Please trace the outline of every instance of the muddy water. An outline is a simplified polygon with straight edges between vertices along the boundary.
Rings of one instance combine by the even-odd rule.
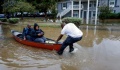
[[[80,27],[84,34],[82,41],[81,41],[76,44],[74,44],[74,47],[78,49],[76,53],[69,54],[68,50],[70,48],[66,48],[64,53],[62,56],[58,56],[55,51],[52,51],[35,48],[28,46],[23,45],[15,41],[12,37],[10,30],[13,29],[20,31],[22,31],[22,28],[25,26],[9,25],[0,25],[0,70],[119,70],[120,68],[120,30],[119,26],[82,26]],[[59,35],[61,28],[45,27],[41,27],[45,33],[45,36],[51,38],[55,40]],[[63,40],[67,37],[65,36],[64,36]]]

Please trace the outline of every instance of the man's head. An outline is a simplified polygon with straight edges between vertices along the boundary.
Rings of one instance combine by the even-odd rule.
[[[31,28],[31,25],[28,24],[27,27],[30,28]]]
[[[66,24],[67,23],[61,23],[61,28],[63,28]]]
[[[34,29],[37,30],[39,29],[39,26],[36,22],[34,25]]]

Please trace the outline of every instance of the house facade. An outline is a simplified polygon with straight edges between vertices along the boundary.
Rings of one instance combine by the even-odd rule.
[[[74,17],[83,18],[81,19],[85,20],[86,25],[87,24],[90,23],[90,20],[94,20],[96,25],[97,23],[98,14],[97,16],[98,12],[98,7],[104,5],[106,5],[113,8],[113,12],[115,13],[119,13],[120,11],[120,0],[63,0],[59,2],[58,1],[57,8],[58,12],[57,17],[63,18],[64,17]]]

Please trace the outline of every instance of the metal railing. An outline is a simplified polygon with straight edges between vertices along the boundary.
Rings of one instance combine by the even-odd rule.
[[[69,7],[61,12],[57,14],[57,17],[61,16],[59,17],[61,17],[68,13],[71,9],[72,11],[72,5],[69,5]],[[77,10],[75,9],[79,10],[79,5],[73,5],[73,11],[74,9]],[[82,4],[80,9],[83,9],[83,5]]]
[[[73,9],[79,9],[79,5],[73,5]],[[83,9],[83,5],[82,4],[80,9]]]
[[[57,14],[57,18],[59,15],[61,17],[68,13],[71,9],[71,6],[68,7],[68,8]]]

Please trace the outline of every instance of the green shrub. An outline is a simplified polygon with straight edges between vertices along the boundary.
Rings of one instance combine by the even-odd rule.
[[[12,24],[18,23],[20,19],[18,18],[9,18],[9,23],[14,23]]]
[[[3,22],[7,22],[7,18],[0,18],[0,21]]]
[[[80,18],[70,17],[66,17],[62,19],[62,22],[69,23],[73,23],[77,26],[80,26],[81,22],[81,19]]]
[[[120,13],[117,13],[117,18],[120,19]]]
[[[115,13],[110,13],[109,15],[108,13],[107,19],[117,19],[117,14]]]
[[[104,14],[100,14],[99,17],[101,19],[120,19],[120,13],[109,13],[105,15]]]

